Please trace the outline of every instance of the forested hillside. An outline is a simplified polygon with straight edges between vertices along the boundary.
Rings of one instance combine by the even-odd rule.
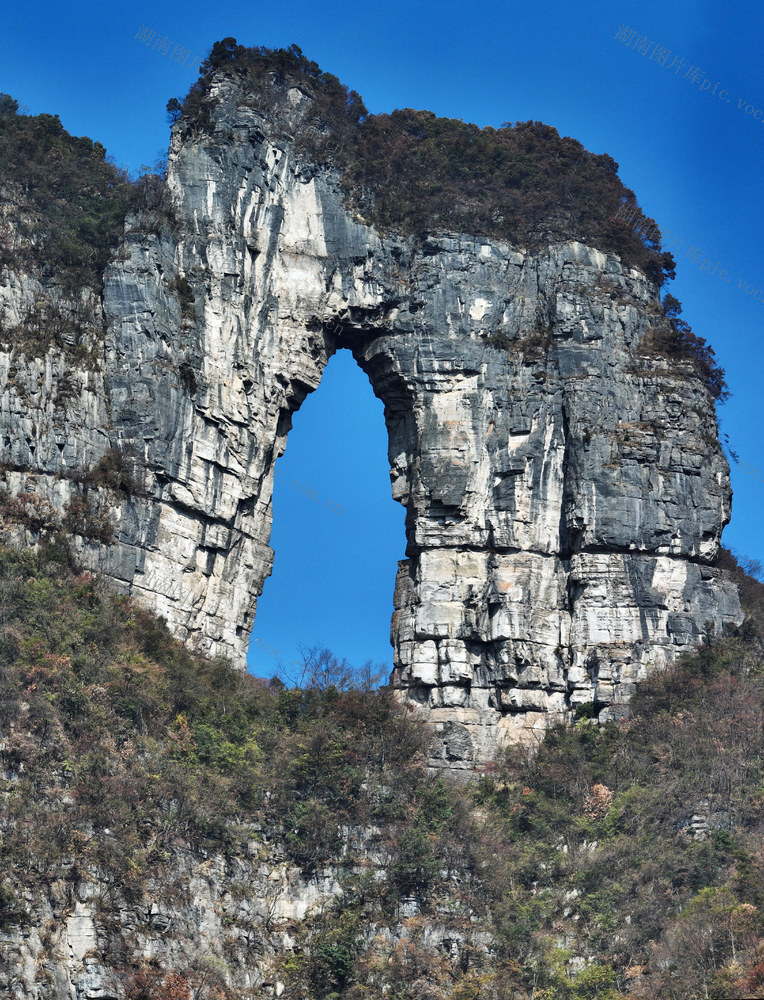
[[[76,907],[81,883],[111,887],[100,902],[104,928],[95,957],[114,972],[115,995],[132,1000],[262,996],[232,986],[226,964],[150,961],[114,925],[114,912],[145,899],[149,882],[180,909],[188,889],[177,877],[176,858],[222,858],[231,866],[252,854],[285,857],[309,887],[333,871],[339,890],[329,900],[280,926],[255,925],[254,936],[279,932],[286,945],[265,958],[288,999],[393,997],[397,1000],[616,1000],[626,998],[764,997],[764,823],[764,683],[762,585],[724,556],[741,581],[751,616],[735,635],[708,638],[704,648],[639,688],[628,721],[596,728],[583,709],[573,728],[551,730],[538,748],[513,749],[465,785],[426,772],[422,727],[362,670],[356,671],[325,652],[309,657],[302,689],[257,679],[192,654],[173,640],[161,622],[69,566],[63,549],[51,548],[40,554],[3,551],[0,560],[0,755],[2,774],[0,929],[5,942],[3,982],[13,984],[12,947],[34,926],[43,900],[54,899],[59,921]],[[40,982],[52,981],[56,957],[49,952],[39,964]]]

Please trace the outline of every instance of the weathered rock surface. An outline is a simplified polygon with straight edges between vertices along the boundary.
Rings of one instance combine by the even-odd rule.
[[[292,414],[319,384],[324,366],[336,349],[349,348],[385,406],[393,496],[406,507],[407,557],[399,566],[392,624],[396,683],[442,733],[442,765],[469,768],[492,756],[503,741],[523,739],[590,701],[602,719],[616,716],[640,679],[698,640],[708,620],[718,628],[742,618],[735,587],[714,566],[722,528],[730,516],[729,468],[719,445],[713,400],[689,364],[650,356],[639,347],[652,327],[663,322],[657,286],[613,256],[577,242],[551,244],[542,252],[457,234],[418,239],[379,233],[344,207],[337,173],[298,154],[290,133],[311,102],[299,88],[265,84],[266,95],[247,95],[229,78],[217,82],[211,133],[184,139],[175,131],[167,167],[176,225],[132,218],[120,253],[106,273],[103,303],[90,306],[106,333],[92,341],[88,365],[60,344],[39,358],[14,343],[0,356],[0,459],[6,470],[5,533],[26,544],[39,537],[40,524],[18,514],[42,506],[50,524],[64,518],[80,559],[163,615],[181,639],[243,664],[258,597],[271,568],[271,498],[275,458],[284,452]],[[41,290],[34,278],[5,269],[0,277],[0,301],[17,322]],[[130,491],[81,479],[112,448],[121,452],[140,488]],[[78,526],[71,505],[78,500],[111,525],[111,541]]]
[[[317,918],[338,897],[340,868],[326,867],[309,878],[285,859],[277,846],[254,833],[246,854],[235,857],[212,854],[203,859],[189,851],[173,849],[142,878],[142,892],[132,892],[94,868],[84,873],[73,857],[45,886],[33,885],[24,899],[30,919],[22,928],[0,928],[0,989],[4,1000],[120,1000],[135,993],[135,969],[140,966],[177,974],[197,986],[198,997],[233,996],[244,998],[280,996],[285,987],[279,978],[280,958],[293,949],[303,921]],[[385,863],[377,845],[360,839],[356,846],[364,851],[366,867]],[[413,937],[418,930],[401,915],[393,930],[379,928],[397,939]],[[431,919],[430,936],[437,940],[453,937],[445,919]],[[214,989],[218,984],[230,991],[224,994]],[[379,929],[369,927],[369,938]]]

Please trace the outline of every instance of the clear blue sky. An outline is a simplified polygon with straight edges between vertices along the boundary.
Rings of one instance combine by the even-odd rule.
[[[764,378],[764,258],[761,237],[764,208],[764,70],[760,52],[764,28],[764,7],[750,2],[728,7],[705,0],[688,5],[642,2],[568,4],[547,0],[530,5],[489,0],[469,5],[449,0],[359,5],[346,2],[250,2],[50,3],[32,0],[6,16],[0,38],[0,86],[34,113],[58,113],[68,131],[102,141],[117,163],[133,170],[166,154],[169,132],[164,108],[169,97],[184,95],[197,73],[134,38],[142,27],[202,58],[216,39],[232,35],[242,44],[276,47],[296,42],[310,58],[360,92],[371,112],[414,106],[483,125],[530,119],[542,121],[619,162],[621,177],[663,229],[682,239],[676,280],[667,286],[684,304],[684,318],[713,345],[734,396],[720,408],[721,424],[742,462],[764,471],[761,389]],[[331,361],[321,386],[296,415],[274,497],[275,568],[262,596],[253,635],[283,650],[288,663],[300,647],[323,643],[352,661],[390,662],[389,629],[396,561],[404,556],[403,508],[391,501],[381,405],[345,351]],[[733,465],[733,519],[723,541],[740,554],[764,560],[760,512],[764,503],[764,484]],[[650,40],[648,55],[615,38],[621,24]],[[323,503],[314,505],[289,488],[295,479],[315,491]],[[253,653],[252,670],[273,673],[274,658]],[[693,245],[702,252],[695,264],[684,255]],[[342,513],[326,511],[326,499],[342,505]],[[656,45],[671,52],[663,66]],[[693,68],[704,74],[693,84]]]

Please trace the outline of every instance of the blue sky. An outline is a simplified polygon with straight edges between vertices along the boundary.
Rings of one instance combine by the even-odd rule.
[[[611,154],[648,215],[679,241],[677,279],[666,287],[683,302],[685,320],[715,348],[734,396],[720,408],[721,424],[742,464],[732,468],[733,516],[723,542],[740,554],[764,560],[764,534],[761,525],[764,485],[741,467],[764,470],[761,389],[764,376],[764,258],[760,236],[764,217],[764,71],[760,54],[764,7],[746,2],[729,9],[703,1],[683,6],[652,2],[564,4],[551,0],[525,5],[489,0],[468,5],[451,0],[358,5],[345,2],[265,4],[258,2],[58,3],[33,0],[6,17],[0,41],[0,86],[34,113],[58,113],[68,131],[102,141],[117,163],[133,171],[165,155],[169,136],[164,105],[171,96],[182,97],[197,74],[170,57],[175,46],[202,58],[215,40],[231,35],[245,45],[283,46],[296,42],[309,57],[361,94],[371,112],[414,106],[482,125],[533,119],[580,140],[591,151]],[[391,501],[382,408],[346,351],[332,359],[321,386],[296,415],[286,454],[278,461],[272,542],[277,560],[260,602],[253,635],[283,651],[287,664],[308,646],[325,645],[354,662],[392,663],[389,628],[396,563],[404,556],[403,508]],[[274,656],[253,652],[250,667],[266,676],[275,670]],[[144,27],[171,47],[165,54],[134,38]],[[291,485],[295,482],[315,491],[321,503],[310,502]],[[615,38],[622,25],[637,33],[628,44]],[[646,55],[636,49],[637,35],[645,39]]]

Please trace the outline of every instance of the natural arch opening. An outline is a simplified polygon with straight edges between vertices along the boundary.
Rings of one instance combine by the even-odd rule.
[[[273,521],[270,544],[275,553],[273,569],[258,602],[247,658],[248,671],[267,678],[281,672],[294,675],[305,649],[327,646],[334,654],[360,668],[368,659],[392,672],[390,629],[397,560],[403,558],[405,547],[405,509],[391,498],[386,429],[382,402],[374,395],[368,378],[346,348],[334,353],[323,373],[321,383],[294,415],[285,453],[275,463],[273,496]]]

